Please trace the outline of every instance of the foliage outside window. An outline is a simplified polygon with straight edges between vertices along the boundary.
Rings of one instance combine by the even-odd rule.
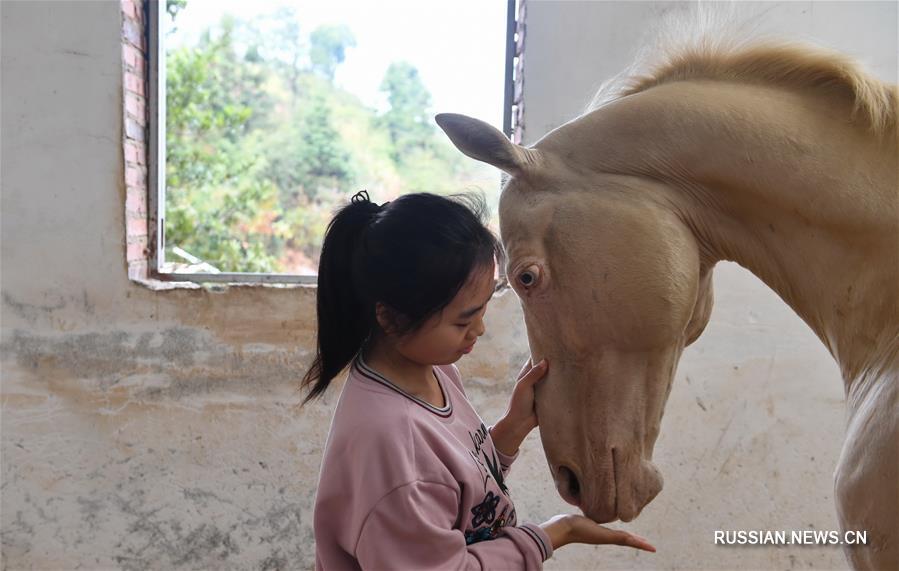
[[[416,68],[403,60],[391,63],[380,85],[389,107],[381,111],[334,84],[334,74],[356,42],[352,30],[342,25],[323,25],[307,32],[300,27],[295,9],[287,7],[248,22],[226,15],[206,29],[195,43],[166,46],[165,204],[166,272],[246,272],[315,274],[324,230],[334,211],[355,191],[367,188],[375,201],[389,200],[404,193],[423,191],[444,194],[473,190],[484,192],[495,213],[499,178],[494,169],[461,155],[434,124],[431,97]],[[167,0],[168,17],[163,41],[178,33],[178,15],[192,0]]]

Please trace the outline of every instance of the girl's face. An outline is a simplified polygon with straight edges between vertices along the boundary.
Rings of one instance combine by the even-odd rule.
[[[483,320],[487,306],[495,290],[495,263],[491,262],[489,266],[477,269],[447,307],[441,312],[433,316],[418,330],[406,337],[397,340],[396,350],[410,360],[424,364],[440,365],[453,363],[471,350],[478,337],[484,333],[485,329]]]

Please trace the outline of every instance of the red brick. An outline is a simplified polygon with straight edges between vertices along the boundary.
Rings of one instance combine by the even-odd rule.
[[[143,218],[145,221],[147,218],[147,207],[139,204],[136,210],[130,210],[126,209],[125,214],[125,218]]]
[[[136,47],[143,49],[143,27],[140,22],[126,17],[123,22],[123,33],[126,40]]]
[[[125,77],[125,89],[142,96],[146,96],[144,83],[143,79],[131,72],[126,72]]]
[[[139,19],[139,13],[136,5],[135,4],[134,0],[122,0],[122,10],[124,14],[130,18],[137,20]]]
[[[146,109],[144,99],[132,93],[127,93],[126,91],[125,102],[126,110],[134,117],[139,125],[146,126]]]
[[[129,236],[133,235],[146,235],[149,230],[149,214],[144,210],[140,210],[142,211],[126,212],[126,226],[129,230]],[[145,224],[139,224],[133,229],[138,232],[134,234],[131,231],[131,227],[127,222],[133,219],[134,220],[143,220]],[[141,232],[141,226],[145,226],[147,227]]]
[[[130,44],[124,43],[122,47],[123,49],[123,60],[125,61],[126,65],[133,69],[141,67],[144,60],[144,56],[142,52]]]
[[[126,257],[127,261],[146,259],[149,253],[147,245],[147,240],[145,237],[136,239],[133,243],[128,243],[126,247]]]
[[[124,147],[126,163],[130,163],[138,165],[146,165],[147,160],[146,153],[146,146],[140,143],[127,139]]]
[[[128,265],[128,273],[129,279],[136,280],[148,280],[148,264],[146,260],[133,260]]]
[[[134,145],[137,151],[137,164],[146,167],[148,158],[147,155],[147,150],[146,146],[141,143],[137,143]]]
[[[126,221],[126,229],[128,237],[135,236],[147,236],[148,232],[148,224],[146,216],[129,216]]]
[[[125,166],[125,183],[132,188],[140,186],[144,183],[142,170],[138,167],[133,167]]]
[[[125,207],[127,211],[147,211],[147,194],[145,190],[131,188],[127,190]]]
[[[148,85],[146,81],[148,77],[146,72],[147,68],[147,62],[145,57],[141,57],[138,62],[134,69],[134,73],[144,82],[145,88]]]
[[[126,115],[125,120],[125,127],[126,137],[129,139],[143,142],[146,137],[146,133],[144,127],[139,124],[136,120]]]
[[[140,56],[136,61],[134,65],[125,65],[126,72],[133,74],[144,86],[146,90],[147,86],[146,80],[147,78],[146,72],[147,64],[144,57]]]
[[[136,144],[129,140],[125,142],[124,150],[124,154],[126,163],[138,164],[140,157],[140,152]]]

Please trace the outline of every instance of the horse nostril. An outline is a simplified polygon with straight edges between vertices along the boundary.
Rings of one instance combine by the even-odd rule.
[[[564,500],[577,507],[580,503],[580,487],[578,479],[572,470],[565,466],[560,466],[558,470],[558,478],[557,482],[559,486],[559,490]]]

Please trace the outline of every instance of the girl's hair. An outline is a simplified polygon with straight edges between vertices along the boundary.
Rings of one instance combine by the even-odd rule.
[[[489,267],[495,258],[502,268],[505,259],[501,243],[485,226],[488,210],[482,195],[469,193],[445,197],[429,193],[406,194],[381,206],[370,201],[366,191],[361,191],[339,210],[327,227],[321,251],[318,273],[316,356],[300,387],[312,386],[303,404],[321,395],[358,352],[364,342],[378,325],[375,312],[375,302],[382,302],[397,318],[397,334],[401,336],[417,330],[431,317],[446,307],[477,269]]]

